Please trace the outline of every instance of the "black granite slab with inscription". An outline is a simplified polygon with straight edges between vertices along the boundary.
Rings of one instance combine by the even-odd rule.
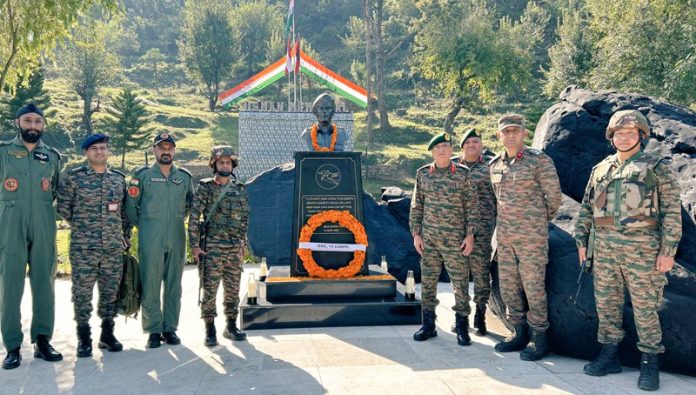
[[[364,225],[362,202],[363,190],[362,186],[360,152],[295,152],[295,186],[294,191],[291,263],[290,267],[292,276],[307,276],[308,274],[296,252],[301,229],[312,215],[323,211],[332,210],[348,211]],[[345,228],[335,223],[328,223],[318,227],[310,241],[320,243],[334,243],[351,244],[355,242],[353,234]],[[346,266],[353,258],[353,252],[334,252],[314,251],[313,256],[318,265],[326,269],[336,269]],[[358,275],[368,275],[368,263],[366,259]]]

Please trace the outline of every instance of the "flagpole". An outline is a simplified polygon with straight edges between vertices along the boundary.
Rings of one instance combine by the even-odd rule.
[[[297,76],[295,71],[296,67],[293,67],[293,87],[294,101],[296,108],[297,106]],[[293,6],[292,23],[292,38],[293,48],[295,48],[296,39],[295,22],[295,10]],[[295,57],[296,59],[296,55],[295,53]]]

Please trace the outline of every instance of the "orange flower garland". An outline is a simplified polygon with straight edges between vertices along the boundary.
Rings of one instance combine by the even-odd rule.
[[[353,216],[348,211],[328,210],[316,214],[309,218],[307,224],[303,226],[300,233],[299,242],[309,242],[316,229],[325,223],[330,222],[337,223],[350,231],[354,236],[355,240],[355,244],[362,244],[367,246],[368,242],[366,232],[362,224]],[[326,269],[317,264],[312,255],[312,250],[306,249],[298,248],[297,253],[310,277],[329,278],[346,278],[351,277],[359,273],[363,265],[365,259],[366,251],[354,251],[353,259],[345,266],[338,269]]]
[[[335,124],[332,125],[332,135],[330,143],[330,147],[323,147],[319,146],[317,138],[318,130],[318,123],[312,126],[311,132],[311,136],[312,144],[314,151],[319,152],[334,152],[338,136],[338,130]]]

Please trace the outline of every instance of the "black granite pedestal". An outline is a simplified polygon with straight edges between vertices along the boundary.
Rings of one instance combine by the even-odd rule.
[[[406,325],[416,325],[421,323],[421,308],[419,300],[409,301],[405,299],[403,286],[378,266],[370,264],[368,276],[345,279],[315,279],[289,276],[290,270],[289,266],[272,267],[266,280],[259,283],[258,304],[248,306],[246,296],[240,305],[241,329],[262,329],[347,326]]]

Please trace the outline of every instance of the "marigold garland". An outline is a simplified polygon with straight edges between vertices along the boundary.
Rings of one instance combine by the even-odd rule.
[[[332,125],[332,135],[329,147],[323,147],[319,146],[317,138],[318,130],[318,124],[312,125],[311,134],[311,138],[312,144],[314,151],[319,152],[332,152],[335,150],[335,146],[337,141],[339,131],[335,124]]]
[[[328,222],[336,223],[353,233],[355,240],[355,244],[359,244],[368,245],[367,235],[363,225],[353,216],[348,211],[328,210],[313,215],[302,228],[300,233],[299,242],[310,242],[312,236],[317,228]],[[298,248],[297,253],[310,277],[327,278],[346,278],[351,277],[359,273],[362,268],[365,259],[366,251],[354,251],[353,258],[347,265],[338,269],[326,269],[317,264],[312,255],[312,250],[308,249]]]

